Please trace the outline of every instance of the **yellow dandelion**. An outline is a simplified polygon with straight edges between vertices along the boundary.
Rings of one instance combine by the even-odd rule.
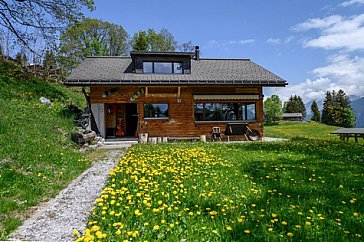
[[[72,233],[74,235],[78,235],[79,233],[80,232],[76,229],[74,229]]]
[[[121,233],[120,229],[118,229],[115,233],[116,235],[120,235]]]
[[[244,233],[249,234],[252,232],[249,230],[244,230]]]
[[[280,222],[284,225],[287,225],[287,222],[285,221]]]
[[[268,228],[268,231],[271,232],[273,231],[273,228]]]
[[[226,228],[228,231],[232,231],[233,230],[231,226],[227,226]]]
[[[295,235],[291,232],[289,232],[288,231],[287,236],[291,237]]]
[[[273,213],[272,216],[272,218],[276,218],[277,216],[277,214]]]
[[[360,215],[356,212],[354,212],[353,215],[354,217],[358,217]]]
[[[160,227],[157,225],[156,225],[152,228],[155,230],[159,230]]]
[[[305,225],[311,225],[311,222],[307,221],[306,220]]]

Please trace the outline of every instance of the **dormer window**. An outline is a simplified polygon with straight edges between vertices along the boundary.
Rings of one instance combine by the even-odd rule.
[[[164,74],[183,74],[183,62],[157,62],[147,61],[143,61],[143,73],[147,73]]]

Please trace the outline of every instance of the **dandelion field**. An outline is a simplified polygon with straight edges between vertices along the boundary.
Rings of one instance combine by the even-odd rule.
[[[96,199],[96,203],[85,231],[74,231],[76,240],[81,241],[99,240],[114,241],[267,241],[289,240],[358,241],[363,240],[364,222],[364,145],[298,138],[290,142],[278,143],[212,144],[176,144],[142,145],[133,146],[110,174],[108,182],[100,197]]]

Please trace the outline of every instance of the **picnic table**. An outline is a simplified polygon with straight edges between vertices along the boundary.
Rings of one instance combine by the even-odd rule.
[[[355,138],[355,142],[358,142],[358,138],[360,138],[360,137],[364,139],[364,128],[342,128],[330,133],[332,134],[339,135],[340,139],[340,140],[344,141],[346,138],[347,142],[350,137],[354,137]]]

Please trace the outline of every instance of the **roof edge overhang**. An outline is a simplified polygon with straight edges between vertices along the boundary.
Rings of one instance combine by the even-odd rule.
[[[175,81],[172,80],[168,81],[159,81],[155,80],[151,81],[145,80],[133,80],[129,81],[115,80],[104,81],[96,80],[78,80],[66,79],[62,84],[69,86],[82,86],[105,85],[135,85],[135,86],[139,85],[170,86],[174,85],[185,86],[205,86],[209,85],[220,86],[228,86],[226,85],[235,86],[239,86],[243,85],[248,86],[276,87],[284,87],[289,84],[287,82],[277,81],[235,81],[237,80],[227,81],[216,80],[214,81],[210,80],[206,81],[189,81],[191,80]]]

